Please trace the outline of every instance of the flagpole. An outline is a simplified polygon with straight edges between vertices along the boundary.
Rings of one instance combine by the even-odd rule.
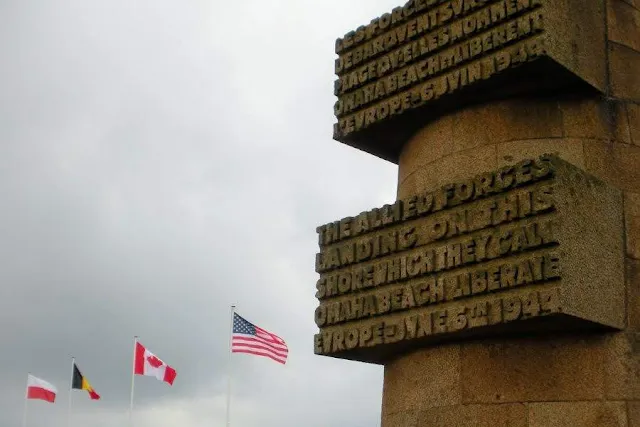
[[[226,427],[230,427],[230,410],[231,388],[231,375],[232,371],[231,367],[232,357],[232,346],[233,324],[236,305],[231,305],[230,315],[229,338],[228,368],[227,394],[226,420]]]
[[[135,360],[138,337],[134,335],[134,341],[133,358],[131,374],[132,375],[131,380],[130,404],[129,413],[129,426],[132,427],[133,423],[132,422],[132,415],[134,399],[134,395],[135,373]]]
[[[28,373],[28,379],[27,384],[25,390],[25,401],[24,405],[23,414],[22,427],[26,427],[27,423],[27,419],[28,399],[28,391],[29,379],[30,373]]]
[[[73,357],[70,359],[72,360],[71,369],[71,378],[69,390],[69,391],[68,414],[67,415],[68,427],[72,426],[71,425],[71,414],[72,400],[73,382],[74,376],[75,358]]]

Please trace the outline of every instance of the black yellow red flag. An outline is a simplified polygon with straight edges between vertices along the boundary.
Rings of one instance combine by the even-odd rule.
[[[92,387],[86,379],[81,373],[74,361],[72,384],[72,388],[75,389],[86,390],[92,400],[97,400],[101,397],[96,393]]]

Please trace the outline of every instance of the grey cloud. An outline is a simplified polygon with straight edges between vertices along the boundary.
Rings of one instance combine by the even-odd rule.
[[[179,371],[173,388],[149,378],[136,379],[136,426],[209,426],[224,421],[229,304],[236,303],[244,317],[286,338],[291,352],[287,366],[245,355],[234,355],[233,425],[294,426],[376,426],[379,418],[382,368],[313,356],[316,225],[391,201],[395,196],[396,167],[331,140],[332,117],[333,44],[336,37],[396,5],[390,0],[321,1],[282,0],[230,2],[150,0],[4,2],[0,2],[0,134],[0,338],[3,350],[0,354],[0,425],[19,425],[27,371],[55,383],[60,391],[57,405],[31,401],[29,426],[65,426],[71,354],[104,400],[91,403],[83,392],[74,392],[74,425],[123,425],[127,416],[133,335]]]

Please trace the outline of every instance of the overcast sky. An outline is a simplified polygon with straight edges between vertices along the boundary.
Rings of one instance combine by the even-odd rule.
[[[84,391],[74,391],[72,426],[126,426],[134,335],[179,372],[173,388],[152,378],[136,377],[135,427],[206,427],[224,425],[229,307],[234,302],[243,317],[285,338],[291,352],[286,366],[255,356],[233,355],[232,427],[378,427],[382,387],[382,367],[320,357],[313,354],[316,234],[315,226],[392,201],[395,197],[397,167],[332,140],[334,38],[399,4],[397,0],[28,0],[0,0],[0,426],[20,426],[27,371],[53,383],[60,389],[56,404],[30,401],[28,427],[65,427],[72,354],[102,400],[92,403]]]

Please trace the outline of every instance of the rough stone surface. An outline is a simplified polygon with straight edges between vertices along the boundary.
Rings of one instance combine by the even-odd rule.
[[[497,338],[456,341],[393,354],[385,368],[381,427],[640,427],[640,0],[542,0],[544,9],[554,8],[545,17],[544,32],[535,36],[546,43],[544,56],[569,72],[563,74],[557,66],[542,67],[538,58],[504,74],[496,73],[470,91],[443,87],[448,94],[433,101],[418,114],[402,113],[380,122],[390,124],[355,133],[363,137],[350,140],[335,133],[335,138],[398,164],[398,199],[403,199],[439,186],[543,154],[554,154],[623,192],[623,218],[615,234],[624,234],[624,293],[624,303],[619,313],[624,331],[596,330],[541,335],[535,331]],[[567,249],[580,257],[585,266],[584,281],[594,288],[610,288],[611,280],[590,281],[586,273],[597,262],[608,263],[607,254],[595,256],[578,245]],[[606,214],[607,209],[589,211],[594,229]]]
[[[334,127],[335,139],[396,163],[403,146],[428,119],[441,117],[446,112],[490,98],[506,98],[513,94],[535,94],[554,91],[561,87],[591,87],[603,93],[607,91],[606,36],[606,10],[604,1],[560,0],[522,0],[498,3],[492,2],[469,2],[463,9],[448,3],[441,8],[437,2],[429,2],[433,6],[415,12],[428,2],[409,3],[403,12],[392,14],[396,24],[390,32],[378,31],[380,20],[337,41],[336,82],[334,94],[338,96],[334,111],[338,120]],[[428,29],[418,22],[434,10],[442,17]],[[425,44],[429,49],[415,50],[398,61],[396,54],[405,48],[412,49],[415,41]],[[504,118],[519,121],[522,116],[518,111],[505,111]],[[498,126],[494,129],[512,129],[520,139],[528,138],[526,129],[519,133],[517,128]],[[627,28],[627,21],[620,20],[613,37]],[[461,146],[475,146],[474,141],[461,139]],[[466,25],[463,36],[455,36],[460,25]],[[550,122],[536,121],[541,125]],[[536,105],[524,105],[525,109]]]
[[[483,427],[527,427],[527,409],[525,405],[521,404],[505,404],[501,405],[470,405],[462,407],[447,407],[437,408],[431,411],[424,411],[419,414],[418,419],[418,426],[430,426]]]
[[[611,91],[613,96],[619,98],[640,101],[640,75],[637,71],[640,67],[640,52],[623,45],[611,42],[609,49],[609,56],[610,60],[609,65]]]
[[[419,351],[403,357],[385,366],[385,373],[383,405],[385,413],[394,414],[399,412],[418,411],[441,406],[461,404],[461,392],[460,347],[456,345],[449,345],[426,351]]]
[[[586,170],[606,182],[624,191],[633,192],[637,192],[640,188],[640,166],[640,147],[635,145],[589,140],[584,143],[585,160]]]
[[[640,260],[640,194],[628,192],[624,195],[626,239],[626,250],[628,256],[637,260]]]
[[[640,427],[640,401],[631,401],[627,403],[628,421],[628,427]]]
[[[445,117],[435,126],[426,127],[419,132],[413,140],[408,143],[412,146],[402,158],[403,163],[407,164],[409,167],[399,172],[399,181],[403,181],[406,177],[406,171],[412,171],[420,168],[424,168],[430,164],[447,156],[451,155],[455,151],[452,142],[454,139],[454,117]],[[437,144],[424,144],[423,141],[437,141]],[[444,141],[448,141],[448,143],[441,143]]]
[[[600,339],[566,337],[553,339],[498,341],[486,341],[463,345],[462,350],[462,382],[464,403],[502,403],[548,401],[598,400],[604,398],[604,377],[603,366],[605,362]]]
[[[640,0],[607,0],[610,2],[622,2],[627,4],[633,7],[638,10],[640,10]]]
[[[627,106],[629,121],[630,133],[631,141],[636,145],[640,145],[640,105],[636,104],[629,103]]]
[[[624,402],[549,402],[545,403],[534,403],[529,405],[529,427],[628,427],[627,423],[626,406]]]
[[[320,331],[316,336],[316,353],[355,360],[383,363],[400,347],[407,349],[444,339],[531,331],[568,331],[577,327],[589,329],[596,325],[620,329],[626,326],[625,305],[623,212],[621,192],[555,156],[549,155],[526,159],[494,171],[481,171],[481,178],[474,178],[465,165],[458,170],[466,179],[420,193],[437,201],[433,210],[417,216],[418,200],[410,198],[396,202],[390,212],[403,212],[387,217],[391,222],[385,228],[370,230],[368,225],[360,231],[361,214],[319,227],[320,248],[316,268],[321,275],[317,285],[319,302],[315,318]],[[449,160],[468,154],[470,149],[448,156]],[[487,186],[492,181],[505,183],[500,188]],[[386,209],[381,207],[370,211],[369,217]],[[478,197],[478,190],[491,192]],[[450,205],[435,209],[450,199]]]
[[[626,267],[625,274],[627,285],[627,302],[628,328],[630,332],[635,333],[640,332],[640,260],[628,258],[626,261]]]
[[[535,157],[541,153],[547,153],[556,155],[576,166],[584,168],[585,164],[583,140],[570,138],[564,138],[561,143],[557,139],[551,139],[542,138],[538,139],[533,139],[500,143],[495,144],[498,167],[506,166],[513,162],[517,162],[526,158]]]
[[[640,52],[640,11],[630,3],[618,0],[608,2],[608,19],[609,17],[608,34],[609,40],[631,48]]]
[[[407,197],[417,194],[427,188],[437,188],[448,183],[458,180],[465,176],[478,174],[497,168],[496,145],[486,145],[473,150],[466,150],[454,153],[446,157],[446,163],[440,162],[422,163],[420,167],[413,169],[413,173],[407,176],[399,187],[398,194],[400,198]]]
[[[617,334],[610,337],[605,347],[606,351],[605,356],[605,377],[606,397],[610,400],[640,400],[640,336],[635,332],[630,332]]]
[[[418,411],[416,425],[463,425],[481,421],[463,421],[469,406],[497,407],[507,404],[525,404],[528,413],[518,421],[528,426],[635,426],[640,422],[638,405],[627,405],[618,401],[638,399],[639,366],[634,348],[634,334],[594,334],[571,337],[543,338],[520,338],[516,340],[461,343],[461,368],[462,404]],[[494,122],[509,127],[509,122],[496,118],[514,100],[474,107],[453,114],[455,123],[474,117],[481,117],[487,128],[478,138],[479,142],[474,146],[475,134],[471,135],[450,154],[423,167],[416,147],[450,143],[451,139],[412,140],[403,153],[403,159],[413,156],[411,164],[400,161],[400,172],[408,177],[399,183],[398,197],[402,198],[436,184],[451,180],[467,168],[475,169],[478,159],[485,159],[481,163],[498,167],[535,155],[553,153],[588,171],[611,185],[626,190],[624,201],[627,255],[636,257],[639,253],[635,227],[639,200],[635,200],[640,188],[640,181],[637,176],[640,164],[634,143],[636,104],[613,103],[608,106],[601,100],[577,100],[562,98],[549,102],[550,121],[560,123],[560,127],[544,125],[547,130],[530,133],[535,138],[507,139],[516,133],[509,130],[491,131]],[[637,278],[638,261],[626,260],[627,323],[637,330],[640,319],[640,284]],[[523,124],[513,124],[520,128],[526,127],[528,115],[520,115]],[[436,375],[431,381],[445,383],[449,378]],[[620,108],[629,112],[628,121],[620,115]],[[609,120],[611,114],[601,115],[602,111],[615,111],[614,120]],[[406,427],[401,424],[388,424],[383,416],[383,426]],[[455,167],[446,167],[452,158],[456,158]],[[506,414],[501,419],[512,423],[516,422]],[[545,100],[531,100],[530,103],[545,103]],[[453,130],[459,132],[463,126],[456,125]],[[393,379],[389,372],[384,381]],[[440,126],[436,120],[430,126]],[[478,127],[466,125],[472,131]],[[493,415],[503,413],[494,409]],[[489,423],[498,421],[487,417]],[[495,136],[502,135],[503,141]]]
[[[576,100],[563,103],[561,107],[562,113],[564,132],[564,137],[588,139],[606,140],[612,138],[619,142],[630,142],[630,135],[628,118],[624,104],[619,102],[601,102],[591,99],[578,99]]]

